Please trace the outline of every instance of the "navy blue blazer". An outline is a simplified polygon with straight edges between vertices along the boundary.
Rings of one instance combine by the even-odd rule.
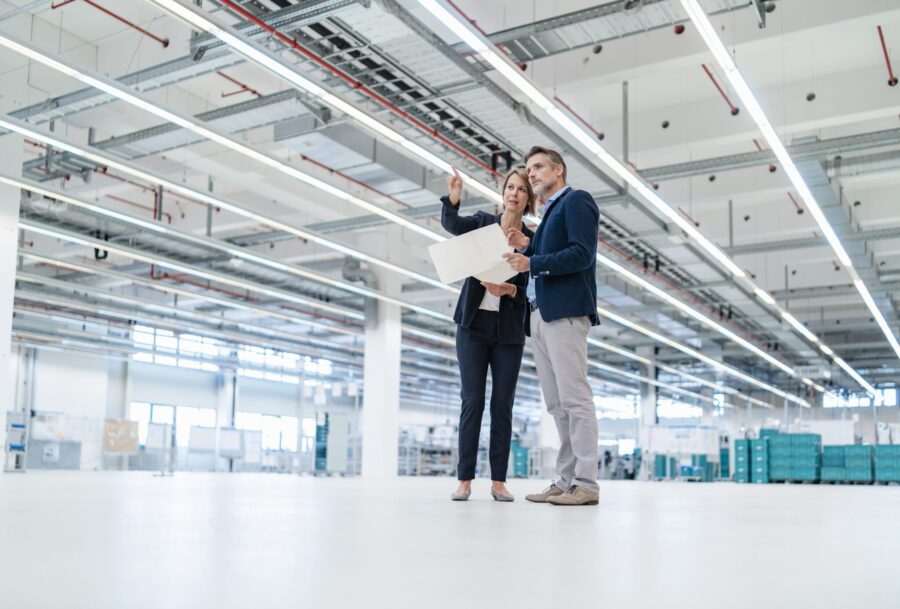
[[[524,254],[530,257],[530,271],[542,320],[548,322],[568,317],[589,316],[592,325],[600,325],[596,310],[596,256],[599,226],[599,209],[591,195],[584,191],[570,189],[559,197],[545,214]],[[526,322],[526,328],[530,337],[530,325]]]
[[[528,308],[526,294],[528,275],[524,272],[516,275],[508,281],[517,287],[515,298],[504,296],[500,297],[499,318],[499,331],[498,344],[525,345],[525,326]],[[459,235],[500,222],[501,216],[480,211],[470,216],[459,216],[459,209],[451,204],[448,196],[442,197],[441,223],[444,229],[454,235]],[[468,328],[475,316],[484,297],[486,290],[479,280],[469,276],[464,283],[454,315],[454,321],[461,326]],[[530,238],[534,235],[524,224],[522,230]]]

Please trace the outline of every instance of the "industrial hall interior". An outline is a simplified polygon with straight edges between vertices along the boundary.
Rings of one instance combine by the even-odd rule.
[[[900,72],[900,0],[0,0],[0,607],[23,609],[312,608],[619,607],[691,609],[897,609],[900,605]]]

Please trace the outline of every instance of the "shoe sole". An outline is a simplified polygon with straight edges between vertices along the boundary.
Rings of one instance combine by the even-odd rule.
[[[558,503],[546,501],[551,505],[564,506],[573,506],[594,505],[598,505],[600,500],[594,500],[596,501],[591,501],[583,503]]]

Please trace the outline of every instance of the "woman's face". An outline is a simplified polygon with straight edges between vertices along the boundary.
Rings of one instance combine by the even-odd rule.
[[[529,200],[528,190],[526,182],[517,174],[514,174],[509,177],[503,192],[504,209],[511,212],[524,212]]]

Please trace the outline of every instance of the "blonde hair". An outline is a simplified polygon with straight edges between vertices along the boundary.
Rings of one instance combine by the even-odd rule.
[[[528,201],[525,208],[525,213],[533,216],[536,212],[536,196],[529,181],[526,169],[522,166],[518,166],[508,172],[504,179],[501,194],[504,192],[510,179],[514,175],[520,177],[524,183],[526,187],[528,195]]]

